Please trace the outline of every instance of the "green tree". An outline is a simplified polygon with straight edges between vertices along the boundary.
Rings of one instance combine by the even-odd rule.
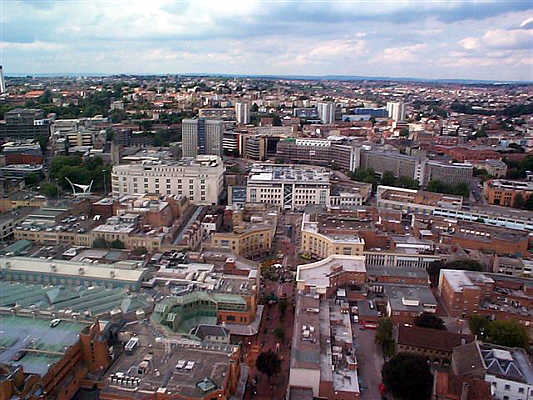
[[[470,329],[473,334],[478,336],[481,340],[485,340],[487,338],[488,330],[490,322],[487,317],[480,315],[471,315],[468,320]]]
[[[419,189],[419,185],[418,181],[410,177],[406,176],[400,176],[396,182],[396,186],[403,188],[411,189],[415,189],[415,190]]]
[[[401,129],[399,135],[402,137],[408,137],[409,135],[409,129],[405,127]]]
[[[382,376],[384,385],[394,396],[398,400],[425,400],[430,398],[433,382],[433,378],[426,358],[418,355],[407,353],[399,353],[386,363],[384,365],[382,369]]]
[[[530,195],[525,202],[525,209],[531,211],[533,211],[533,195]]]
[[[96,248],[109,248],[109,244],[108,243],[104,238],[100,237],[98,238],[96,238],[93,242],[93,247]]]
[[[112,248],[119,249],[124,249],[125,247],[124,243],[120,240],[118,239],[116,239],[111,242],[110,242],[109,246]]]
[[[285,333],[283,328],[280,326],[279,326],[275,328],[273,332],[277,339],[281,341],[283,341],[285,337]]]
[[[519,192],[515,197],[513,205],[514,208],[523,209],[526,203],[522,195]]]
[[[381,181],[381,185],[390,186],[395,186],[396,182],[396,179],[394,175],[391,171],[385,171],[382,176]]]
[[[250,112],[258,112],[259,108],[257,104],[255,103],[254,102],[250,108]]]
[[[453,269],[457,270],[478,271],[482,271],[483,267],[480,263],[474,260],[464,259],[452,261],[445,264],[441,261],[436,261],[429,264],[427,270],[432,286],[436,287],[438,284],[440,272],[441,269]]]
[[[38,99],[38,102],[41,104],[47,104],[51,103],[52,99],[52,97],[51,93],[49,89],[46,89],[43,93]]]
[[[256,361],[256,366],[259,371],[267,376],[269,379],[281,371],[281,360],[278,355],[278,354],[270,350],[265,352],[260,353]]]
[[[26,187],[27,186],[33,186],[37,184],[42,181],[43,177],[43,174],[41,173],[30,173],[32,174],[28,174],[24,179]]]
[[[395,343],[393,337],[393,324],[391,318],[380,318],[378,321],[378,326],[376,330],[375,342],[382,346],[383,354],[388,357],[390,357],[394,354],[395,348]]]
[[[414,325],[420,327],[435,329],[440,330],[447,330],[443,320],[437,316],[431,313],[423,312],[414,319]]]
[[[58,196],[58,189],[56,185],[49,183],[45,182],[40,185],[40,193],[48,198],[53,198]]]
[[[511,347],[518,347],[527,348],[529,341],[528,333],[525,327],[518,322],[513,320],[506,321],[504,320],[497,320],[490,323],[488,327],[488,340],[492,343],[499,345]]]

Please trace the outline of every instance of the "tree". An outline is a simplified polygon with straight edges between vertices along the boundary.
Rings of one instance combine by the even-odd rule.
[[[409,135],[409,129],[405,127],[401,129],[399,135],[402,137],[408,137]]]
[[[430,398],[433,382],[433,377],[431,373],[429,365],[425,357],[408,353],[399,353],[383,365],[382,372],[383,382],[385,386],[394,396],[398,400],[425,400]]]
[[[525,203],[525,209],[531,211],[533,211],[533,195],[530,195],[527,199]]]
[[[260,353],[256,361],[256,366],[258,370],[268,376],[269,380],[274,375],[275,375],[281,371],[281,360],[278,355],[278,354],[270,350],[265,352]]]
[[[479,271],[483,271],[483,266],[478,262],[474,260],[464,259],[452,261],[445,264],[440,261],[436,261],[429,264],[427,270],[432,286],[434,287],[438,286],[439,277],[441,269],[453,269],[458,270]]]
[[[51,103],[52,97],[51,93],[49,89],[46,89],[43,93],[38,99],[38,102],[41,104],[47,104]]]
[[[470,329],[473,334],[478,336],[482,340],[486,339],[490,322],[487,317],[479,315],[473,315],[469,317],[469,325]]]
[[[279,300],[278,306],[281,318],[283,318],[286,312],[288,305],[287,299],[283,298]]]
[[[27,186],[32,186],[37,184],[43,179],[43,175],[40,173],[30,173],[32,174],[28,174],[24,179],[26,187]]]
[[[258,112],[259,108],[257,104],[255,103],[254,102],[250,108],[250,112]]]
[[[57,197],[58,193],[58,189],[56,185],[49,183],[45,182],[40,185],[40,193],[48,198],[52,198]]]
[[[441,330],[447,330],[443,320],[435,315],[427,312],[423,312],[423,313],[417,316],[414,320],[415,326],[434,329]]]
[[[147,252],[147,251],[146,247],[135,247],[132,252],[133,252],[134,255],[139,256],[145,255]]]
[[[490,323],[488,327],[488,340],[492,343],[499,345],[511,347],[520,347],[527,348],[529,340],[528,334],[526,328],[518,322],[513,320],[506,321],[502,320],[497,320]]]
[[[395,176],[394,175],[391,171],[385,171],[382,176],[381,181],[381,185],[390,186],[395,186],[396,180]]]
[[[514,208],[518,208],[520,209],[524,207],[525,205],[525,201],[521,193],[518,193],[515,197],[513,205]]]
[[[375,342],[382,346],[383,354],[390,357],[394,354],[395,347],[395,343],[393,337],[393,324],[391,318],[380,318],[378,321],[378,326],[376,331]]]
[[[112,248],[119,249],[124,249],[125,247],[124,243],[119,239],[116,239],[111,242],[110,242],[109,246]]]
[[[275,328],[273,332],[274,334],[278,339],[278,340],[283,341],[285,337],[285,333],[282,327],[280,326],[279,326]]]
[[[109,246],[108,242],[103,238],[101,237],[97,238],[93,241],[93,247],[96,248],[108,248]]]

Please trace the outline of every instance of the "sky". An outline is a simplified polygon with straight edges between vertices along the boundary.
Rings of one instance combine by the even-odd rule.
[[[338,1],[302,0],[289,1],[277,0],[186,0],[182,1],[160,0],[0,0],[0,60],[6,74],[71,73],[167,73],[171,74],[188,73],[262,74],[287,75],[344,75],[460,79],[515,80],[533,80],[533,0],[527,0],[364,0]]]

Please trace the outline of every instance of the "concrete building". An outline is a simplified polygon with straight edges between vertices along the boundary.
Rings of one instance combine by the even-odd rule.
[[[417,159],[414,157],[394,152],[387,152],[375,150],[362,150],[360,158],[360,167],[366,169],[373,169],[377,174],[381,175],[385,172],[389,171],[393,173],[395,177],[405,176],[416,179]]]
[[[235,105],[235,113],[236,119],[239,124],[248,124],[250,123],[250,119],[249,104],[247,103],[237,102]]]
[[[405,104],[402,102],[388,102],[386,108],[388,113],[388,117],[394,120],[395,121],[401,121],[405,120]]]
[[[449,195],[424,191],[379,185],[377,188],[377,207],[386,209],[402,211],[404,213],[409,214],[414,213],[428,215],[432,215],[434,211],[437,207],[456,210],[461,210],[463,201],[462,196]]]
[[[318,103],[317,107],[318,111],[318,115],[320,119],[323,124],[332,124],[335,120],[335,103],[331,102],[325,102],[323,103]]]
[[[25,138],[37,138],[40,136],[48,136],[50,133],[50,121],[44,118],[44,112],[39,109],[26,109],[16,108],[4,114],[5,123],[0,123],[0,136],[16,139]]]
[[[425,161],[421,163],[422,170],[421,175],[423,179],[418,181],[422,184],[426,184],[433,180],[437,180],[450,185],[454,185],[460,183],[465,183],[469,186],[471,185],[473,177],[473,167],[471,164],[463,163],[446,163],[435,161]]]
[[[128,194],[154,193],[161,195],[173,195],[187,197],[192,204],[201,205],[217,204],[223,189],[224,166],[220,157],[213,155],[200,155],[193,159],[186,159],[175,161],[122,165],[114,166],[112,172],[112,184],[113,196],[122,196]]]
[[[288,165],[254,164],[248,176],[247,185],[247,202],[253,203],[260,202],[275,205],[287,210],[301,210],[309,204],[321,204],[328,207],[330,200],[330,187],[329,172],[323,168]]]
[[[328,166],[338,168],[349,171],[353,171],[359,167],[360,159],[360,147],[344,144],[330,140],[322,139],[290,139],[280,140],[277,146],[276,158],[284,162],[299,163]]]
[[[6,87],[4,74],[3,70],[3,66],[1,64],[0,67],[0,94],[2,94],[6,92]]]
[[[215,155],[222,156],[223,146],[223,122],[218,120],[208,120],[201,118],[199,119],[184,119],[182,122],[182,145],[183,157],[195,157],[199,155]]]
[[[199,118],[202,118],[216,120],[235,120],[235,108],[231,107],[225,108],[203,108],[199,110]]]

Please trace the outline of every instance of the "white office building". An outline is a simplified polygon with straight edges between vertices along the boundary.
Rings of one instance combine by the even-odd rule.
[[[258,202],[276,205],[287,210],[302,210],[309,204],[321,204],[328,207],[330,203],[330,184],[329,173],[326,169],[314,167],[290,165],[254,164],[248,176],[247,185],[246,198],[247,202]]]
[[[114,166],[112,172],[112,184],[113,196],[117,197],[134,194],[146,194],[173,195],[187,197],[192,204],[201,205],[216,204],[223,189],[223,182],[224,168],[222,160],[219,156],[209,155],[199,155],[195,159],[187,158],[177,161],[158,162],[147,161],[137,164],[126,164]]]
[[[331,102],[327,102],[325,103],[318,103],[318,114],[320,119],[323,124],[332,124],[335,120],[335,103]]]
[[[387,105],[388,117],[394,120],[395,121],[401,121],[405,120],[405,104],[402,102],[388,102]]]
[[[249,104],[239,102],[235,104],[235,109],[236,121],[240,124],[249,124],[250,122]]]
[[[6,92],[5,78],[4,77],[3,68],[0,64],[0,94]]]

